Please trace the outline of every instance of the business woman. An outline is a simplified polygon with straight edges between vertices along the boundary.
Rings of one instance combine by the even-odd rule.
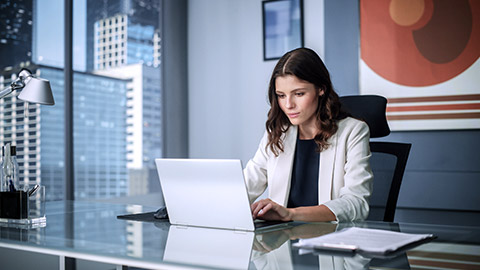
[[[333,89],[329,73],[320,57],[312,49],[300,48],[287,53],[279,60],[272,73],[268,91],[269,101],[271,106],[266,124],[266,131],[254,156],[247,164],[244,170],[250,201],[254,202],[268,187],[268,199],[259,200],[251,205],[253,217],[266,220],[299,221],[349,221],[366,219],[369,209],[368,200],[372,190],[373,175],[370,168],[369,130],[366,123],[350,117],[342,111],[338,96]]]

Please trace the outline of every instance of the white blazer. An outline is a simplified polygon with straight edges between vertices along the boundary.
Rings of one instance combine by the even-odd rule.
[[[373,174],[370,168],[369,161],[371,156],[369,144],[369,129],[367,123],[348,117],[338,122],[338,130],[329,140],[329,147],[320,153],[319,168],[318,201],[329,208],[335,215],[338,222],[358,220],[363,220],[368,216],[369,210],[368,200],[372,191]],[[284,151],[277,157],[271,152],[270,148],[266,149],[269,135],[265,132],[255,155],[247,164],[244,170],[245,179],[251,204],[265,191],[268,185],[270,199],[283,206],[287,204],[289,194],[297,136],[297,126],[291,126],[282,136]]]

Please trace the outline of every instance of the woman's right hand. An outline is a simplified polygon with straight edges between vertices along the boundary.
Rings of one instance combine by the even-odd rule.
[[[286,221],[292,221],[292,214],[291,209],[286,208],[276,203],[270,199],[264,199],[256,202],[251,205],[253,219],[273,220]]]

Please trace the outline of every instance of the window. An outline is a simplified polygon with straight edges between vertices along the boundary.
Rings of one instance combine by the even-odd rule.
[[[149,77],[151,80],[153,96],[149,100],[161,100],[160,68],[148,65],[146,59],[153,59],[153,54],[158,48],[153,45],[153,30],[159,30],[160,5],[163,1],[111,0],[105,9],[103,1],[86,1],[86,9],[73,10],[74,29],[87,29],[78,33],[73,33],[73,43],[76,47],[73,57],[74,72],[73,76],[74,128],[74,151],[75,169],[82,172],[75,175],[75,195],[77,199],[90,199],[129,195],[138,195],[160,190],[153,159],[161,156],[161,141],[149,138],[150,134],[161,134],[161,111],[147,115],[143,108],[134,107],[126,114],[126,100],[131,91],[133,76]],[[27,60],[38,65],[32,66],[33,72],[50,81],[56,105],[52,106],[28,105],[28,118],[24,118],[24,102],[12,96],[3,99],[4,104],[3,119],[0,123],[0,130],[4,141],[13,141],[17,146],[18,154],[25,167],[19,172],[30,181],[37,181],[46,186],[47,200],[63,199],[64,194],[52,191],[64,189],[64,170],[65,164],[62,147],[64,140],[64,86],[63,75],[64,61],[63,56],[64,22],[63,9],[52,8],[63,6],[63,0],[51,0],[52,5],[33,5],[33,12],[24,12],[32,18],[22,18],[20,23],[33,22],[16,39],[27,38],[15,44],[7,40],[7,46],[17,46],[16,50],[25,44],[25,53],[10,59],[1,59],[0,64],[16,65]],[[130,151],[127,158],[127,146],[135,146],[138,140],[159,142],[145,146],[150,148],[148,159],[144,159],[141,151]],[[152,130],[136,131],[131,128],[136,120],[143,118],[144,114],[153,119],[147,119]],[[137,33],[142,33],[133,40],[127,40],[125,34],[137,27]],[[118,8],[128,2],[131,12],[124,14],[118,14]],[[119,71],[132,77],[126,80],[117,78]],[[136,169],[129,169],[134,162],[140,162]],[[1,67],[0,75],[9,76],[5,71]],[[134,52],[130,53],[133,48],[144,48]],[[134,89],[139,93],[144,93],[144,89]],[[79,24],[86,24],[86,27],[74,27]],[[24,1],[17,1],[20,9]],[[140,114],[141,117],[133,117],[133,113]],[[29,55],[30,59],[21,58],[25,55]],[[115,65],[116,71],[108,70]],[[135,78],[143,82],[145,78]],[[153,29],[150,33],[144,29]],[[128,73],[127,69],[136,69]],[[102,69],[101,74],[95,69]],[[4,24],[11,23],[5,19]],[[40,27],[47,24],[51,27]],[[144,177],[149,174],[154,177]]]
[[[111,8],[104,8],[104,1],[87,1],[87,8],[86,17],[87,29],[94,29],[90,25],[105,22],[104,29],[107,35],[101,36],[90,35],[87,39],[85,51],[90,51],[89,44],[95,44],[95,39],[102,39],[105,45],[103,51],[89,60],[87,54],[87,61],[96,62],[90,67],[86,66],[86,72],[75,74],[73,83],[74,91],[74,105],[76,109],[74,113],[75,143],[75,170],[86,173],[76,173],[75,177],[76,185],[75,196],[80,199],[145,194],[145,193],[159,191],[159,180],[149,177],[145,177],[146,173],[156,176],[156,169],[153,161],[154,157],[149,157],[153,162],[143,162],[142,156],[135,152],[133,157],[127,159],[126,148],[127,144],[151,139],[144,136],[141,131],[127,131],[127,121],[135,121],[144,117],[134,117],[133,113],[143,116],[145,109],[136,107],[126,114],[126,101],[132,90],[143,95],[144,89],[131,89],[133,76],[142,76],[135,80],[144,81],[144,77],[152,77],[152,81],[156,84],[153,91],[155,96],[161,99],[160,67],[155,68],[151,66],[138,64],[144,62],[144,58],[153,58],[153,53],[156,49],[153,45],[154,34],[142,36],[132,44],[130,40],[125,40],[125,34],[130,28],[141,27],[151,29],[160,29],[159,21],[161,1],[128,1],[132,12],[122,14],[113,6],[121,6],[127,0],[113,0],[108,2]],[[150,50],[141,51],[138,56],[125,61],[120,57],[131,48],[135,48],[136,44],[150,44]],[[156,144],[148,147],[155,148],[153,156],[161,157],[161,144]],[[135,169],[126,169],[134,162],[141,165]],[[161,133],[160,126],[156,126],[150,133]],[[117,78],[119,74],[130,75],[127,80]],[[94,74],[96,67],[102,70],[100,75]],[[155,117],[161,119],[160,110]],[[95,167],[95,171],[87,171]],[[103,12],[88,12],[91,10]],[[89,157],[99,157],[94,159]]]

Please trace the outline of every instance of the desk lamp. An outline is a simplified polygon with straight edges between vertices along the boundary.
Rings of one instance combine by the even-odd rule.
[[[12,179],[14,174],[14,167],[18,167],[15,159],[11,160],[10,153],[10,143],[8,143],[4,149],[5,157],[1,167],[2,173],[10,177],[10,189],[7,193],[4,189],[0,194],[0,219],[5,219],[10,222],[9,219],[20,219],[29,218],[29,199],[38,187],[38,185],[27,192],[25,191],[17,190]],[[53,105],[55,104],[49,81],[41,78],[35,77],[30,70],[24,68],[19,72],[18,77],[7,87],[0,91],[0,99],[10,94],[14,91],[21,91],[16,98],[25,101],[25,111],[24,116],[28,117],[28,103],[37,103],[47,105]],[[3,175],[2,178],[0,182],[4,182]],[[42,220],[45,220],[44,213],[43,214]]]
[[[15,90],[21,91],[17,98],[26,102],[24,114],[25,118],[28,117],[28,103],[37,103],[47,105],[54,105],[54,100],[49,82],[50,81],[35,77],[29,70],[24,68],[19,73],[17,79],[13,81],[10,85],[1,91],[0,92],[0,98],[7,96]],[[9,142],[6,146],[9,150],[4,152],[5,160],[2,165],[4,167],[6,161],[10,164],[10,146]]]
[[[0,99],[12,93],[14,90],[21,91],[17,97],[21,100],[25,101],[25,107],[24,116],[27,117],[28,115],[28,103],[37,103],[47,105],[54,105],[54,100],[49,82],[50,81],[35,77],[28,69],[23,68],[19,73],[17,79],[13,81],[10,85],[1,91],[0,92]],[[7,144],[8,148],[8,154],[10,151],[10,144]],[[5,154],[6,159],[9,155]]]
[[[13,92],[15,90],[20,90],[21,92],[18,96],[18,98],[24,101],[31,103],[37,103],[47,105],[53,105],[55,104],[50,85],[50,81],[36,77],[27,69],[22,69],[19,73],[17,79],[13,81],[10,85],[1,91],[0,92],[0,98],[2,98]]]

